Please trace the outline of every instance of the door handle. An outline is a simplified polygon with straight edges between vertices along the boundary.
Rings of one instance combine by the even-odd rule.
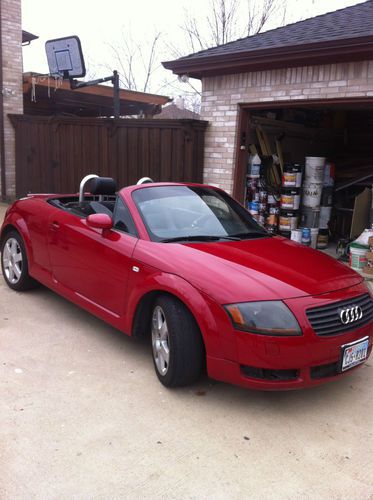
[[[56,231],[60,228],[60,224],[58,222],[54,221],[53,221],[50,226],[50,229],[54,231]]]

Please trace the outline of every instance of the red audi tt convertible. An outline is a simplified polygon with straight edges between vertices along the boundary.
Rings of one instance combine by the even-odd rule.
[[[208,375],[212,378],[250,388],[267,389],[293,389],[315,385],[341,377],[365,361],[372,350],[373,320],[373,300],[361,277],[347,267],[320,252],[266,232],[242,206],[220,189],[206,185],[150,182],[124,188],[117,193],[114,179],[89,176],[82,181],[79,195],[30,195],[9,207],[1,231],[2,272],[7,285],[20,292],[41,283],[131,336],[150,336],[155,370],[160,382],[168,387],[190,384],[196,381],[206,365]]]

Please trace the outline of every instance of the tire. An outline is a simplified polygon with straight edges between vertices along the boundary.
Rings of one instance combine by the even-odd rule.
[[[187,308],[175,298],[167,296],[160,296],[154,303],[151,316],[151,335],[153,360],[157,377],[164,386],[169,387],[185,386],[195,382],[200,378],[204,363],[204,347],[201,335],[195,320]]]
[[[12,289],[18,291],[23,291],[35,288],[38,284],[34,279],[30,277],[28,270],[28,262],[26,253],[24,243],[20,235],[17,231],[13,230],[8,233],[4,238],[1,245],[1,265],[3,276],[7,285]]]

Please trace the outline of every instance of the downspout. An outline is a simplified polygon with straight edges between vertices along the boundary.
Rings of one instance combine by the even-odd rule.
[[[5,164],[5,150],[4,127],[4,101],[3,78],[3,58],[2,35],[2,19],[1,4],[0,6],[0,155],[1,177],[1,198],[4,202],[6,198],[6,187]]]

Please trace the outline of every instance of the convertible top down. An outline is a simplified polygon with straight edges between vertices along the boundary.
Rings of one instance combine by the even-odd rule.
[[[191,384],[198,379],[205,366],[210,377],[246,387],[272,390],[301,388],[336,379],[363,363],[369,357],[372,347],[373,323],[373,299],[359,274],[320,252],[266,232],[239,203],[218,188],[201,184],[155,183],[148,179],[137,185],[126,187],[117,192],[115,180],[91,175],[82,180],[79,194],[34,194],[15,202],[8,208],[1,230],[1,260],[3,276],[8,286],[17,291],[29,289],[41,283],[131,336],[150,336],[155,370],[160,382],[169,387]]]

